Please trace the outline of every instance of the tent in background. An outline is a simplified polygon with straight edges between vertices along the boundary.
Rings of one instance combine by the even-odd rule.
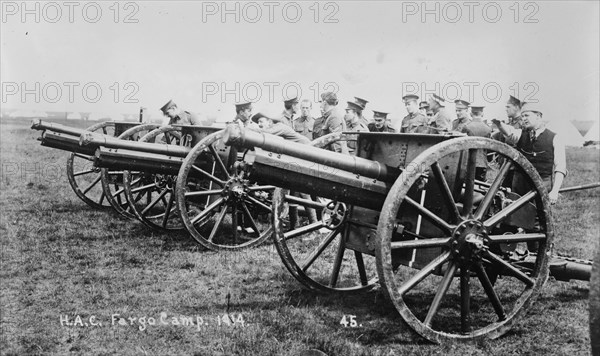
[[[596,142],[600,141],[600,130],[599,121],[595,121],[591,128],[588,131],[584,137],[584,141],[587,142],[589,141]]]
[[[553,132],[558,133],[563,137],[566,146],[578,147],[582,147],[585,141],[583,137],[571,121],[561,120],[552,120],[546,123],[546,127]]]

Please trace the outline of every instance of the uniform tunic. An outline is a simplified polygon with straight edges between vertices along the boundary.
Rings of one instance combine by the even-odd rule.
[[[353,123],[347,123],[347,130],[345,131],[352,132],[369,132],[369,127],[359,120],[355,124]],[[347,144],[349,151],[351,154],[355,152],[357,145],[357,144],[356,140],[349,140],[348,139]]]
[[[410,114],[403,118],[400,130],[401,133],[425,133],[429,132],[429,128],[427,127],[428,123],[428,118],[420,113],[419,112]]]
[[[196,114],[188,112],[189,111],[181,111],[180,115],[179,113],[175,118],[170,118],[169,121],[168,125],[172,125],[174,124],[181,125],[201,125],[203,124]]]
[[[295,131],[290,127],[282,123],[274,123],[273,126],[267,129],[263,129],[263,132],[279,136],[287,140],[291,141],[305,144],[309,144],[310,140],[306,137],[299,133]]]
[[[429,125],[431,128],[429,133],[438,134],[451,129],[452,118],[450,114],[446,110],[445,108],[441,108],[432,118],[429,122]]]
[[[293,120],[293,129],[298,133],[304,136],[310,140],[313,140],[313,130],[315,119],[310,116],[301,116]]]
[[[394,133],[396,132],[394,128],[388,126],[387,123],[382,126],[382,127],[378,129],[375,125],[375,123],[371,123],[367,125],[370,132],[389,132]]]
[[[463,119],[457,119],[452,122],[452,131],[465,132],[465,130],[466,126],[470,124],[472,120],[470,117],[467,117]]]
[[[313,128],[313,138],[316,139],[325,135],[335,132],[341,132],[346,130],[345,122],[342,116],[335,109],[331,109],[331,110],[323,114],[323,116],[315,120]],[[343,141],[339,141],[332,144],[330,149],[336,152],[343,153],[348,153],[347,144]]]

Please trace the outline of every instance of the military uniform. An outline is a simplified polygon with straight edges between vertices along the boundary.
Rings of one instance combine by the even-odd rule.
[[[458,132],[465,133],[465,129],[472,121],[473,120],[469,117],[466,118],[462,119],[455,119],[452,123],[452,131],[456,131]]]
[[[203,124],[196,114],[188,112],[189,111],[181,111],[180,115],[179,113],[175,118],[170,118],[169,123],[167,124],[171,125],[175,124],[180,125],[201,125]]]
[[[400,130],[401,133],[427,133],[429,130],[427,126],[428,125],[428,121],[427,117],[417,112],[418,113],[409,114],[403,118]]]
[[[367,125],[370,132],[389,132],[394,133],[396,132],[394,128],[388,126],[387,123],[382,126],[382,127],[378,129],[375,125],[375,123],[371,123]]]
[[[303,117],[305,116],[301,116],[294,119],[292,125],[295,132],[304,136],[310,140],[313,140],[313,129],[315,121],[314,117],[309,116]]]
[[[293,114],[290,113],[286,110],[284,110],[281,114],[281,116],[275,121],[278,121],[288,126],[289,127],[293,127],[293,123],[294,119]]]
[[[344,118],[339,113],[335,108],[323,114],[323,116],[315,120],[313,128],[313,135],[314,139],[315,139],[334,132],[342,132],[346,130]],[[346,149],[344,142],[338,142],[333,143],[331,148],[336,152],[344,153]]]
[[[308,138],[297,132],[288,126],[282,123],[274,123],[273,126],[267,129],[263,129],[263,132],[279,136],[287,140],[300,143],[306,144],[310,144],[311,141]]]

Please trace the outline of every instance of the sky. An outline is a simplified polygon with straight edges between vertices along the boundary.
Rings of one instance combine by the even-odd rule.
[[[342,109],[355,95],[369,100],[366,116],[373,115],[369,109],[390,112],[393,118],[402,118],[406,113],[401,99],[403,95],[415,93],[425,98],[435,92],[451,101],[460,98],[486,107],[485,117],[505,118],[504,105],[510,94],[528,101],[538,101],[545,109],[544,118],[551,120],[600,120],[600,14],[598,1],[477,2],[366,1],[228,2],[154,1],[118,2],[38,2],[2,1],[1,44],[2,108],[137,114],[141,105],[154,115],[160,115],[159,108],[171,98],[186,110],[227,119],[234,118],[234,103],[249,100],[255,102],[255,111],[275,112],[283,109],[282,99],[298,95],[316,102],[323,90],[336,90]],[[317,102],[313,113],[319,114]]]

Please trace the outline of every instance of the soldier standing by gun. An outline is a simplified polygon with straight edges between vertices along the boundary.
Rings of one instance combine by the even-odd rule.
[[[293,127],[293,121],[295,120],[294,116],[298,111],[298,107],[299,101],[297,97],[295,97],[284,101],[284,110],[281,114],[281,116],[273,119],[274,122],[280,122],[290,127]]]
[[[566,162],[565,144],[560,135],[546,129],[542,119],[542,110],[538,105],[531,103],[525,103],[521,110],[523,129],[517,129],[511,126],[504,124],[499,119],[492,119],[493,123],[497,126],[508,144],[512,144],[529,160],[540,175],[549,191],[549,196],[551,204],[555,204],[558,200],[559,196],[559,191],[562,185],[563,180],[567,173]],[[527,184],[524,177],[515,171],[512,187],[517,194],[522,194],[526,192]]]
[[[444,105],[445,101],[443,98],[435,94],[434,94],[428,99],[429,107],[433,112],[433,117],[429,121],[430,133],[434,134],[438,134],[450,130],[451,126],[452,119],[450,114],[446,110]]]
[[[471,106],[471,116],[472,120],[465,126],[462,132],[467,134],[469,136],[477,136],[482,137],[489,138],[491,134],[491,129],[488,125],[483,122],[483,106]],[[487,167],[487,158],[485,152],[480,152],[480,154],[477,158],[476,171],[476,179],[482,181],[486,181]]]
[[[160,108],[164,115],[168,117],[169,121],[167,125],[179,124],[180,125],[201,125],[203,124],[196,114],[181,109],[172,101],[174,100],[170,100]]]
[[[347,131],[352,132],[368,132],[369,130],[367,126],[361,121],[362,113],[362,107],[358,103],[352,102],[347,102],[348,105],[346,109],[346,113],[344,117],[345,122]],[[350,154],[355,154],[356,146],[356,140],[348,140],[347,143]]]
[[[313,140],[313,130],[315,119],[311,116],[312,102],[307,99],[303,99],[300,104],[301,115],[293,120],[293,129],[298,133],[304,136],[310,140]]]
[[[369,124],[368,127],[369,131],[374,132],[389,132],[393,133],[396,132],[394,128],[390,127],[387,123],[387,117],[388,113],[376,111],[373,111],[374,115],[373,116],[374,122]]]
[[[402,98],[404,102],[408,115],[403,118],[401,125],[400,132],[403,133],[427,133],[429,130],[427,117],[421,113],[418,104],[419,96],[410,94],[412,95],[407,95]]]
[[[316,139],[322,136],[335,132],[342,132],[346,130],[344,119],[336,109],[338,102],[337,95],[332,92],[326,92],[321,94],[320,108],[321,110],[322,116],[315,120],[313,131],[313,138]],[[339,141],[331,144],[329,149],[339,153],[348,154],[348,149],[345,141]]]
[[[466,127],[472,120],[470,116],[468,111],[470,103],[464,100],[455,100],[455,104],[457,119],[452,122],[452,131],[457,131],[463,133]]]

